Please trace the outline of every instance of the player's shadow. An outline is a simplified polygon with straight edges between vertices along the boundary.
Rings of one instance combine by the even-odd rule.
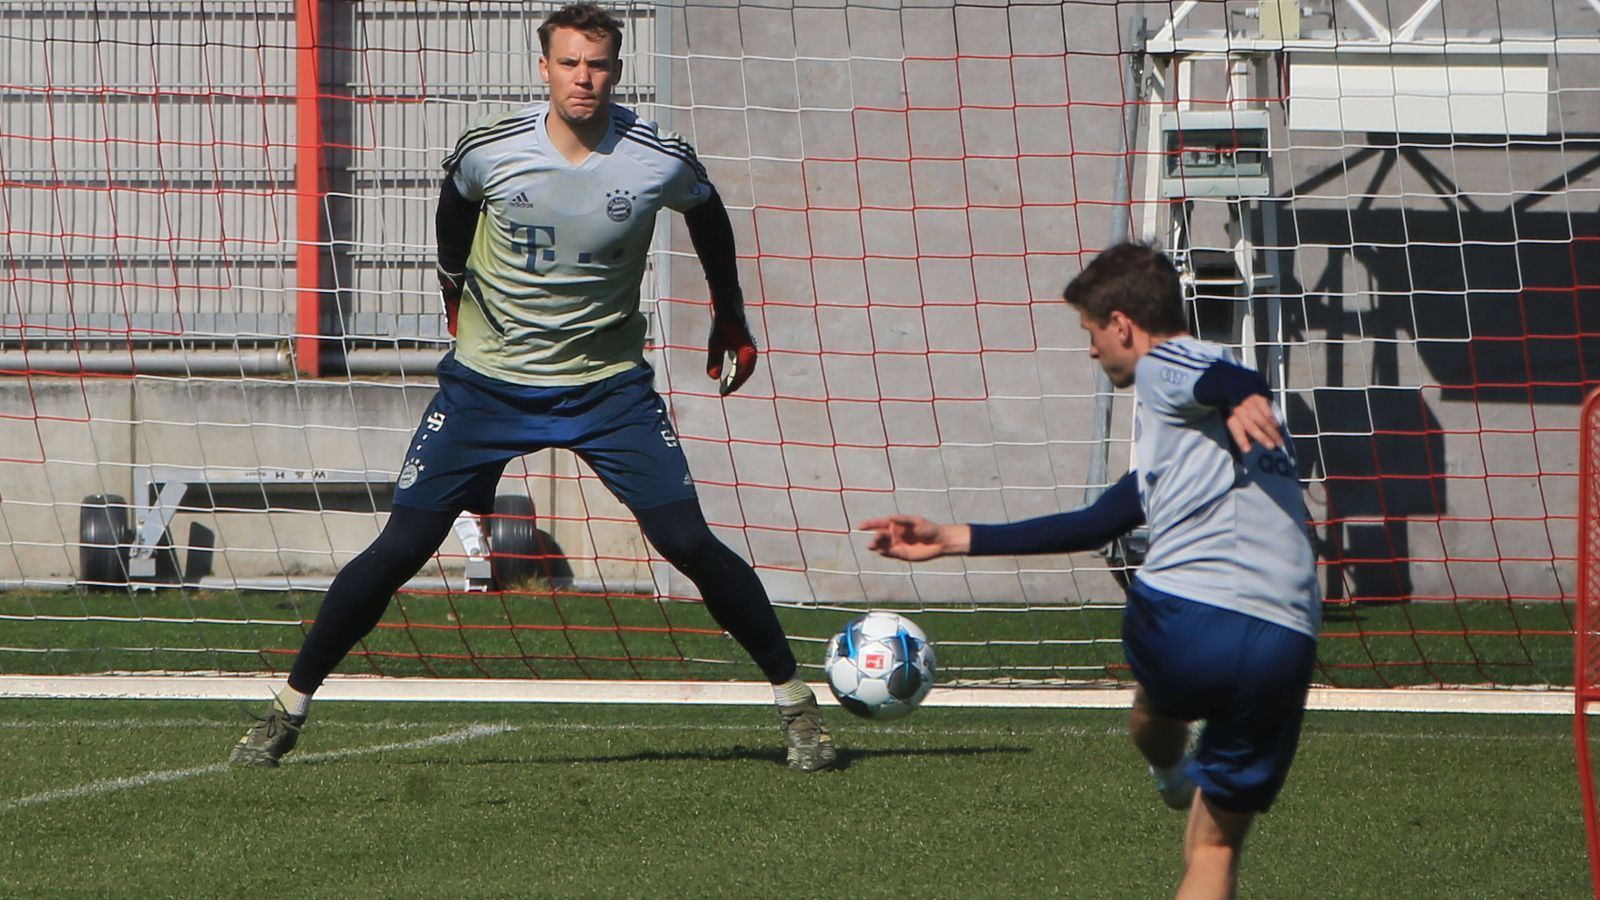
[[[1368,617],[1361,613],[1359,604],[1351,603],[1325,603],[1323,610],[1323,623],[1357,624],[1366,621]]]
[[[642,751],[620,754],[592,754],[507,756],[503,755],[478,757],[461,763],[470,766],[548,764],[559,765],[594,765],[679,762],[767,762],[777,765],[786,765],[786,753],[781,747],[751,747],[736,745],[730,747],[695,751]],[[960,746],[933,748],[839,748],[833,770],[845,770],[857,762],[877,758],[902,757],[943,757],[966,758],[998,754],[1014,755],[1032,753],[1032,748],[1008,746]]]
[[[460,760],[458,764],[472,766],[520,765],[541,764],[570,765],[690,761],[711,762],[735,762],[769,760],[784,761],[783,750],[769,747],[754,748],[736,745],[731,747],[704,751],[641,751],[623,754],[580,754],[562,755],[542,754],[481,756]]]
[[[947,758],[971,758],[994,755],[1024,755],[1033,752],[1030,747],[1000,746],[959,746],[932,748],[840,748],[834,769],[843,770],[858,762],[868,761],[875,758],[910,757]]]

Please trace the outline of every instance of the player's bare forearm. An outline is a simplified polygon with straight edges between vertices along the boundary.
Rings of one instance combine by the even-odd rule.
[[[965,554],[970,547],[971,530],[969,525],[936,523],[919,516],[896,514],[891,516],[866,520],[858,525],[858,530],[872,532],[867,548],[885,557],[915,562],[933,559],[944,556]]]

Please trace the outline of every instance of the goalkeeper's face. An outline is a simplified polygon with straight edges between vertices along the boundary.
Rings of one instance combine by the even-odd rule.
[[[550,35],[548,52],[539,59],[539,71],[549,87],[551,107],[569,124],[577,126],[606,121],[612,92],[621,71],[621,62],[609,36],[603,33],[597,35],[571,28],[556,28]]]

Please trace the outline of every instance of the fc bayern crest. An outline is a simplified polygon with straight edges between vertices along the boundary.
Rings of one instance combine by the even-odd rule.
[[[402,470],[398,479],[397,487],[402,490],[410,488],[418,480],[419,474],[418,466],[414,460],[406,463]]]
[[[630,218],[633,212],[633,196],[625,190],[618,190],[607,193],[608,200],[606,207],[607,216],[614,222],[623,222]]]

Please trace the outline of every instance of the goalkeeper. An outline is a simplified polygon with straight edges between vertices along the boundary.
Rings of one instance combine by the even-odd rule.
[[[552,13],[540,26],[540,72],[549,87],[549,100],[467,129],[448,158],[436,215],[439,281],[455,349],[438,366],[439,389],[409,445],[395,491],[392,514],[375,542],[338,574],[268,715],[238,741],[230,757],[236,764],[273,765],[296,744],[312,695],[355,644],[375,627],[395,592],[430,560],[462,510],[486,514],[507,461],[549,446],[572,449],[632,512],[655,550],[696,584],[712,617],[746,650],[774,687],[790,767],[810,772],[832,765],[836,751],[761,583],[751,566],[715,537],[705,520],[687,462],[643,354],[647,323],[640,309],[640,291],[657,213],[663,207],[682,212],[708,282],[713,306],[707,373],[728,394],[747,382],[758,354],[745,320],[731,222],[689,143],[611,101],[621,70],[621,22],[593,3],[576,3]]]
[[[861,523],[873,536],[869,547],[887,557],[916,562],[946,555],[1010,555],[1071,552],[1098,548],[1145,522],[1149,529],[1149,553],[1128,591],[1122,635],[1126,658],[1137,683],[1129,725],[1133,741],[1149,763],[1159,792],[1169,807],[1189,810],[1180,898],[1233,897],[1241,848],[1255,813],[1267,811],[1282,787],[1297,747],[1321,616],[1321,599],[1293,445],[1262,375],[1232,362],[1223,348],[1188,336],[1178,275],[1168,257],[1143,245],[1123,244],[1100,254],[1064,291],[1089,336],[1090,351],[1116,387],[1135,386],[1138,403],[1134,434],[1136,465],[1091,506],[1076,511],[1003,525],[937,524],[915,516],[897,515]]]

